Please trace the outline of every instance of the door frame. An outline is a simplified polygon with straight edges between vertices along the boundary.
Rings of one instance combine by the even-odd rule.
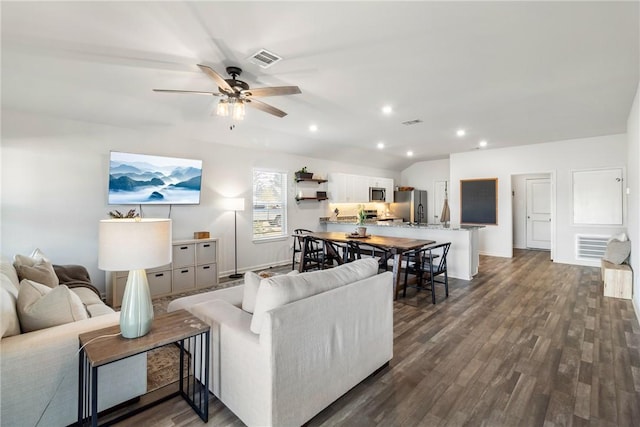
[[[512,223],[516,223],[516,211],[514,207],[516,203],[516,197],[526,197],[526,187],[520,196],[520,194],[515,194],[515,191],[513,187],[514,180],[517,176],[522,179],[526,186],[526,178],[546,178],[550,179],[551,215],[551,227],[550,250],[550,258],[553,262],[555,258],[555,254],[557,243],[557,228],[556,224],[557,220],[557,178],[555,169],[550,171],[534,171],[518,173],[512,173],[510,176],[511,180],[510,181],[512,197],[511,209]],[[513,246],[513,226],[511,229],[511,241]],[[526,221],[526,210],[522,213],[525,217],[524,220]],[[526,198],[524,202],[526,206]]]
[[[529,244],[532,238],[530,231],[530,227],[531,219],[529,214],[531,198],[530,190],[530,186],[529,184],[535,181],[547,181],[549,185],[549,198],[551,198],[551,182],[550,178],[542,178],[544,177],[537,178],[525,177],[525,211],[526,215],[525,226],[525,243],[527,248],[530,249],[551,250],[546,248],[538,248],[530,246]],[[549,227],[549,246],[551,243],[551,227]],[[550,206],[551,208],[551,200],[549,200],[549,217],[551,217]]]

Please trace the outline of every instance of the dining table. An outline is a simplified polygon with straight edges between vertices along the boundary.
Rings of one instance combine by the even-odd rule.
[[[393,257],[392,269],[394,289],[394,300],[398,297],[400,286],[402,259],[404,253],[429,245],[436,244],[434,240],[417,239],[404,237],[396,237],[375,235],[357,236],[352,234],[341,232],[311,232],[304,235],[320,240],[341,244],[355,241],[361,244],[376,246],[390,251]],[[304,259],[304,245],[301,259]],[[302,262],[299,267],[302,269]]]

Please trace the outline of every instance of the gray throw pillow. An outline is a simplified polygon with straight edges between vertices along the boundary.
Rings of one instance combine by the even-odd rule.
[[[625,262],[628,258],[630,254],[631,247],[631,243],[629,240],[625,241],[621,241],[614,239],[609,242],[605,252],[604,259],[614,264],[621,264]]]
[[[59,280],[51,263],[44,259],[36,259],[32,265],[24,264],[15,264],[15,266],[18,276],[21,281],[25,279],[39,283],[47,286],[53,288],[59,285]]]

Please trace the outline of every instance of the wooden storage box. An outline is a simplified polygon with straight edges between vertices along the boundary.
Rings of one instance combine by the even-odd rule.
[[[604,284],[604,296],[627,299],[632,299],[632,290],[633,274],[631,268],[628,264],[614,264],[603,259],[601,262],[601,271]]]

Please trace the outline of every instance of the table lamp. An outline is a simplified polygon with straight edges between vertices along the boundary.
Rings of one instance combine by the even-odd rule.
[[[235,264],[234,273],[228,277],[234,279],[242,277],[243,276],[237,272],[237,211],[244,211],[245,207],[245,198],[227,198],[229,199],[224,199],[223,204],[224,209],[230,211],[234,211],[234,240],[235,260]]]
[[[138,219],[119,219],[101,220],[99,226],[99,256],[98,267],[103,270],[110,271],[129,271],[120,314],[120,325],[122,336],[126,338],[136,338],[146,335],[151,328],[153,317],[153,306],[151,301],[147,278],[145,269],[161,266],[170,263],[172,258],[172,232],[170,219]]]

